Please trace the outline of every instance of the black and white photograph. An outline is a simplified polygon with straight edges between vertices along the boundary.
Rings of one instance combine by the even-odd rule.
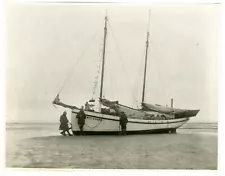
[[[218,75],[221,45],[221,4],[217,3],[174,4],[112,3],[45,2],[34,2],[7,3],[5,10],[5,91],[5,168],[54,169],[122,169],[195,170],[218,170],[218,152],[219,82]]]

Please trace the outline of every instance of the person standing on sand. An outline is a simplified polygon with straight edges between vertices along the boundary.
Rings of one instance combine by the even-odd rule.
[[[83,129],[84,123],[85,125],[86,113],[85,115],[83,108],[85,107],[82,106],[80,111],[77,115],[76,118],[78,119],[77,122],[80,129],[81,135],[83,135],[84,134]]]
[[[72,134],[70,134],[69,129],[68,122],[69,122],[66,115],[67,115],[67,113],[65,110],[62,115],[60,117],[60,125],[59,130],[62,130],[61,134],[64,136],[66,135],[65,132],[67,132],[69,136],[72,136]]]
[[[120,115],[120,123],[122,134],[122,135],[126,135],[126,126],[128,121],[127,116],[124,112],[121,112]]]

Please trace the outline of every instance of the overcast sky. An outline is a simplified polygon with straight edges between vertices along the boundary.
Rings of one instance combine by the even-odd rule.
[[[104,87],[104,94],[107,99],[118,100],[122,104],[135,107],[134,99],[140,104],[142,89],[145,44],[149,13],[151,9],[150,20],[150,41],[147,78],[146,102],[155,104],[170,105],[170,98],[174,98],[174,106],[178,108],[191,109],[200,109],[199,114],[190,121],[209,122],[217,122],[217,90],[218,86],[217,75],[217,69],[220,33],[220,5],[170,5],[138,6],[113,4],[107,5],[51,4],[39,4],[10,5],[7,9],[7,74],[7,121],[24,122],[22,121],[57,122],[60,114],[51,104],[53,100],[68,77],[70,75],[60,95],[61,100],[65,103],[77,106],[81,106],[88,100],[92,98],[95,77],[97,76],[98,67],[101,57],[101,52],[103,41],[103,34],[105,10],[107,11],[109,21],[106,50],[106,67]],[[99,97],[99,87],[100,81],[98,81],[95,97]],[[63,108],[57,108],[61,113]]]

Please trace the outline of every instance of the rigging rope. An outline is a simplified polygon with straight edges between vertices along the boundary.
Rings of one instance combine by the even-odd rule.
[[[101,65],[101,60],[100,58],[99,65],[98,64],[97,68],[98,66],[97,75],[94,79],[94,87],[93,89],[92,100],[96,99],[95,98],[96,88],[97,88],[100,71]]]
[[[86,124],[84,125],[90,128],[95,128],[101,124],[102,120],[97,124],[97,125],[92,127]]]
[[[160,71],[159,64],[157,64],[157,61],[160,62],[160,59],[156,59],[156,57],[154,56],[153,55],[155,55],[154,53],[154,49],[152,49],[152,52],[150,53],[152,53],[152,57],[155,61],[157,76],[159,81],[159,85],[160,84],[162,85],[158,87],[162,88],[161,89],[162,94],[167,97],[167,93],[166,92],[168,91],[165,91],[165,85],[164,87],[165,84],[162,78],[162,74],[161,76],[159,69]],[[163,69],[164,72],[166,72],[166,69]],[[169,75],[167,71],[166,75]],[[164,64],[160,63],[161,66]],[[155,44],[154,46],[156,46]],[[152,44],[152,41],[151,42]]]
[[[57,107],[53,104],[54,108],[61,114],[62,114]]]
[[[107,53],[108,59],[107,60],[109,64],[108,63],[109,67],[109,70],[108,68],[109,72],[111,86],[111,89],[109,90],[112,90],[112,97],[114,100],[114,83],[112,75],[112,73],[110,65],[111,65],[110,62],[110,53],[108,49],[107,51],[108,55]],[[109,43],[109,42],[108,41],[108,43]]]
[[[114,34],[112,28],[110,24],[110,22],[108,22],[109,26],[110,30],[111,28],[111,33],[114,41],[116,45],[116,47],[118,51],[119,55],[119,59],[121,60],[124,72],[125,72],[128,82],[130,89],[131,87],[132,92],[132,96],[136,101],[136,98],[131,85],[130,80],[126,71],[122,58],[121,53],[119,49],[118,45],[114,36]]]
[[[84,125],[90,128],[95,128],[101,124],[102,120],[98,123],[98,124],[92,127],[86,124]],[[58,114],[62,114],[57,107],[53,104],[54,108],[60,113]],[[73,123],[69,122],[71,126],[72,129],[72,124]]]
[[[139,81],[142,74],[141,69],[143,65],[144,60],[145,58],[144,57],[145,53],[145,49],[143,49],[143,52],[141,58],[143,58],[141,63],[140,61],[140,63],[137,76],[135,80],[135,83],[136,87],[134,89],[135,96],[139,90],[140,86],[138,86],[142,84],[140,84],[140,80],[138,83],[138,79]],[[138,100],[137,102],[134,98],[133,101],[132,106],[133,108],[134,104],[135,102],[137,106],[137,108],[139,108],[137,104],[138,104]]]
[[[151,45],[150,38],[150,32],[149,34],[150,26],[150,20],[151,10],[149,10],[148,23],[147,27],[147,31],[149,35],[149,42]],[[144,58],[146,52],[144,49],[143,54],[144,55],[140,58]],[[140,70],[141,67],[140,67],[138,72],[141,73]],[[146,91],[147,89],[148,83],[147,85],[146,83]],[[133,102],[132,107],[134,103],[134,102]],[[137,90],[136,91],[138,91],[138,87]],[[137,108],[139,108],[138,105]],[[148,67],[148,65],[146,66]],[[148,70],[148,68],[146,69]],[[135,101],[135,99],[133,100]],[[138,85],[138,84],[137,83],[137,85]],[[135,92],[135,93],[136,93],[137,92]],[[146,93],[145,94],[146,96]],[[136,100],[136,102],[137,102],[137,101]]]
[[[80,58],[79,56],[75,64],[72,68],[64,82],[59,91],[58,94],[60,94],[63,89],[70,78],[74,70],[74,69],[79,63],[81,59],[82,58],[83,58],[87,51],[91,45],[91,44],[94,40],[94,39],[97,35],[99,31],[97,30],[96,30],[90,41],[89,40],[88,44],[83,51],[80,56]]]

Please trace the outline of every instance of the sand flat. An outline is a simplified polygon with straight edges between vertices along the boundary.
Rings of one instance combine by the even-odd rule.
[[[213,169],[213,170],[217,169],[217,146],[218,142],[216,129],[180,129],[177,134],[153,134],[137,135],[119,136],[115,135],[109,136],[65,136],[67,137],[60,136],[57,130],[57,126],[33,128],[26,128],[26,124],[23,128],[7,128],[6,133],[6,167],[37,168],[83,168],[106,169]]]

